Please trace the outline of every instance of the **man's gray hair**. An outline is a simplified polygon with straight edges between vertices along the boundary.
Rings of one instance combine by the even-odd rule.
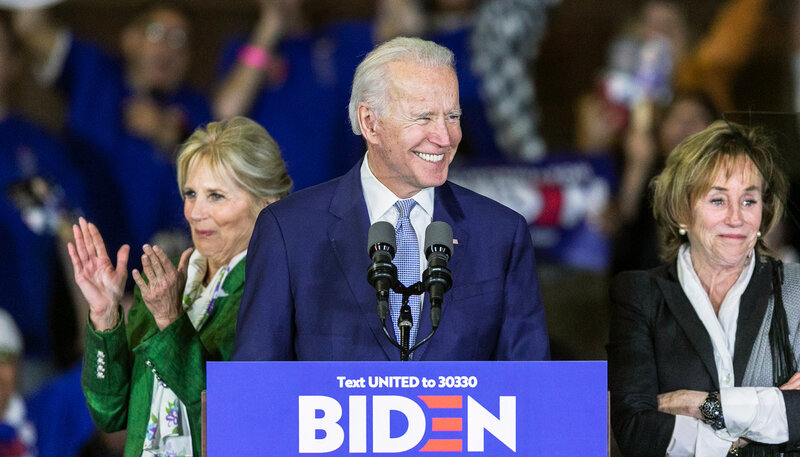
[[[389,79],[387,73],[387,63],[401,61],[413,62],[423,66],[432,68],[443,67],[449,67],[454,69],[454,56],[450,50],[433,42],[411,37],[397,37],[377,47],[367,55],[357,68],[354,77],[349,105],[349,116],[352,129],[357,136],[362,134],[358,118],[358,104],[364,102],[380,116],[385,110],[388,103],[387,96],[389,85]]]

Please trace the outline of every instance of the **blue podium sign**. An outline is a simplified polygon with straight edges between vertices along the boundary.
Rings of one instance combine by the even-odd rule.
[[[207,364],[207,448],[209,456],[246,455],[270,456],[331,455],[418,455],[425,456],[482,455],[494,457],[511,456],[607,456],[607,395],[606,362],[212,362]]]

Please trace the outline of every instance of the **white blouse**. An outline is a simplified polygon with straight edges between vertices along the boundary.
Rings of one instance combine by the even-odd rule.
[[[754,251],[739,277],[724,298],[717,317],[710,301],[692,265],[689,244],[684,244],[680,249],[677,261],[678,278],[683,290],[708,333],[712,343],[720,390],[720,399],[725,420],[726,428],[717,432],[709,425],[693,417],[677,415],[673,432],[666,455],[671,457],[696,456],[726,456],[732,444],[741,437],[764,443],[781,443],[788,440],[788,425],[783,397],[777,387],[734,387],[733,358],[741,296],[749,283],[755,267]]]

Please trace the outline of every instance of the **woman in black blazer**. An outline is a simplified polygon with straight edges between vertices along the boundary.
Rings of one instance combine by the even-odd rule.
[[[800,265],[784,265],[769,256],[763,237],[781,220],[788,183],[776,162],[774,145],[763,131],[719,121],[685,140],[671,152],[664,171],[651,182],[655,218],[663,231],[663,266],[649,271],[624,272],[615,278],[610,292],[614,308],[608,353],[612,427],[621,450],[628,456],[657,456],[796,455],[800,455],[800,390],[800,374],[796,374],[800,343],[797,330],[800,319]]]

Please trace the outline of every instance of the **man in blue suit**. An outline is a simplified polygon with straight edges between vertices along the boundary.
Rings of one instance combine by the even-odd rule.
[[[458,86],[451,51],[434,43],[414,38],[397,38],[374,49],[357,67],[349,107],[352,130],[367,142],[367,155],[348,174],[294,194],[267,207],[258,218],[248,251],[245,289],[238,318],[233,360],[399,360],[399,352],[386,337],[376,311],[376,292],[366,280],[371,260],[367,253],[368,229],[376,221],[388,221],[398,229],[396,265],[405,247],[414,283],[428,264],[421,249],[426,226],[433,220],[447,222],[453,229],[454,252],[449,263],[454,285],[444,296],[440,325],[433,338],[413,353],[412,360],[541,360],[549,358],[547,333],[537,278],[532,244],[526,222],[519,214],[489,199],[446,181],[448,169],[461,138]],[[428,295],[414,308],[412,337],[420,340],[431,331]],[[391,312],[392,323],[398,318],[395,305]],[[401,217],[401,207],[411,210]]]

